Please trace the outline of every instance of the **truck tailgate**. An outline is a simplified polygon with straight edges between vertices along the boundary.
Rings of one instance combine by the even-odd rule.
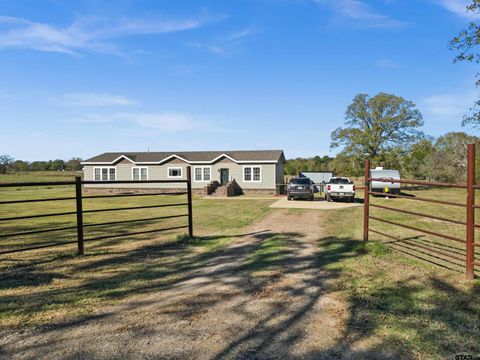
[[[332,193],[346,193],[350,194],[354,193],[354,185],[352,184],[330,184],[330,190],[327,192]]]

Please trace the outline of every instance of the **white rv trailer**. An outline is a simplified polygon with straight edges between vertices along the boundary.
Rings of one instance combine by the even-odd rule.
[[[378,192],[386,192],[396,194],[400,193],[400,183],[390,182],[372,181],[370,184],[371,191]],[[376,168],[371,170],[371,178],[386,179],[396,180],[400,180],[400,174],[398,170],[388,170],[381,167]]]

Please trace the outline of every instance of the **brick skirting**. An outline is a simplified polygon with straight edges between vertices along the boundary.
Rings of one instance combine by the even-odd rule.
[[[167,189],[153,188],[100,188],[84,187],[83,192],[85,194],[96,194],[100,195],[105,194],[117,194],[140,193],[166,193],[183,192],[187,192],[186,188],[176,188],[178,189],[171,188]],[[201,195],[203,194],[203,189],[192,189],[192,194]]]
[[[171,188],[167,189],[151,188],[100,188],[84,187],[83,192],[85,194],[97,195],[110,194],[114,195],[115,194],[142,193],[160,193],[181,192],[185,192],[187,188]],[[242,189],[243,195],[275,195],[277,190],[271,189]],[[203,187],[202,189],[192,189],[192,193],[196,195],[205,195]]]

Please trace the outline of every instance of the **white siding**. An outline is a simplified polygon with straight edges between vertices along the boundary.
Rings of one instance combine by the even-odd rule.
[[[256,163],[255,162],[238,164],[227,159],[223,159],[213,164],[192,164],[192,188],[196,189],[200,189],[206,186],[207,182],[198,182],[194,181],[193,169],[197,166],[211,166],[211,181],[220,181],[220,169],[225,168],[229,169],[230,180],[233,179],[244,189],[275,189],[276,183],[283,183],[283,163],[274,164]],[[178,159],[175,159],[161,165],[140,165],[143,167],[148,167],[148,180],[172,180],[168,175],[168,167],[178,167],[182,168],[182,177],[177,179],[187,179],[187,167],[190,165]],[[148,184],[119,184],[115,185],[109,184],[101,184],[85,185],[87,187],[126,188],[182,188],[186,185],[173,183],[167,184],[160,184],[150,183]],[[136,166],[127,160],[123,160],[114,166],[117,170],[117,180],[132,180],[132,167]],[[246,166],[257,166],[261,167],[261,182],[243,182],[243,168]],[[93,171],[94,165],[84,165],[84,180],[93,180]]]

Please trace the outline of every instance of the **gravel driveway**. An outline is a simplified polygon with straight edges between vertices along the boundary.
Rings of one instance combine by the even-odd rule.
[[[312,210],[295,213],[280,209],[276,209],[263,220],[253,226],[220,254],[207,260],[201,269],[192,271],[187,279],[148,295],[131,297],[121,304],[68,322],[0,334],[0,357],[19,359],[110,359],[117,358],[140,359],[151,358],[180,359],[221,359],[322,358],[349,357],[342,346],[342,334],[348,312],[345,305],[335,291],[327,290],[336,276],[335,271],[322,269],[322,258],[316,253],[316,242],[322,237],[321,214]],[[246,265],[262,243],[274,237],[281,239],[286,245],[285,253],[281,260],[272,260],[272,267],[253,271]]]
[[[327,210],[331,210],[348,208],[362,206],[362,204],[357,199],[357,202],[351,203],[345,201],[339,202],[328,202],[322,198],[315,198],[315,201],[299,200],[289,200],[285,197],[280,199],[271,205],[269,206],[272,208],[298,209],[306,209]]]

